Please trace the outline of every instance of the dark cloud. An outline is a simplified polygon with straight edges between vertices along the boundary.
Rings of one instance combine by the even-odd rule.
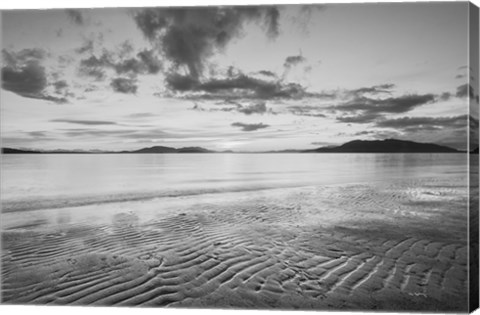
[[[446,128],[463,128],[467,126],[468,115],[461,115],[460,116],[442,117],[405,117],[394,119],[388,119],[377,122],[376,125],[377,127],[397,129],[407,131],[436,130],[440,130]]]
[[[472,86],[468,84],[464,84],[457,87],[456,96],[460,98],[467,97],[474,99],[475,97],[474,92],[475,94],[474,90]]]
[[[136,74],[142,72],[143,72],[143,63],[137,59],[135,58],[129,58],[111,66],[115,67],[114,68],[117,74],[129,74],[127,73]]]
[[[437,97],[433,94],[418,95],[414,94],[412,95],[406,95],[398,97],[393,97],[382,99],[376,99],[365,97],[358,97],[337,106],[331,108],[342,111],[352,112],[361,111],[365,114],[397,113],[405,113],[419,106],[434,102]]]
[[[247,115],[256,114],[263,114],[267,112],[267,108],[265,102],[261,102],[263,103],[260,103],[244,107],[240,107],[238,110],[238,111]]]
[[[32,137],[38,138],[42,138],[46,137],[46,135],[44,131],[31,131],[33,132],[28,132],[27,134]]]
[[[79,66],[79,73],[86,76],[93,77],[96,81],[100,81],[105,79],[106,75],[104,69],[104,68],[113,66],[111,61],[110,57],[107,53],[103,53],[101,57],[91,56],[88,58],[81,60]]]
[[[204,94],[192,96],[196,98],[214,99],[218,98],[223,99],[247,99],[251,98],[262,99],[285,98],[289,99],[294,98],[300,98],[309,95],[301,85],[294,83],[282,83],[278,81],[265,80],[241,74],[231,77],[217,79],[213,79],[203,82],[199,82],[190,76],[183,76],[175,73],[166,76],[166,81],[169,88],[182,92],[204,92]]]
[[[54,86],[57,93],[59,93],[63,90],[67,88],[68,86],[67,82],[64,80],[60,80],[55,82],[54,81],[53,86]]]
[[[285,61],[284,63],[284,67],[287,68],[289,68],[297,65],[306,61],[306,60],[307,59],[300,55],[296,55],[298,56],[288,56]]]
[[[269,125],[261,123],[248,124],[239,122],[236,122],[231,124],[234,127],[238,127],[242,128],[242,131],[253,131],[269,127]]]
[[[64,97],[57,97],[46,94],[45,90],[48,85],[47,74],[42,62],[46,55],[45,51],[38,49],[25,49],[16,53],[3,50],[2,54],[4,62],[4,66],[2,69],[2,87],[6,90],[13,92],[21,96],[29,98],[39,99],[61,103],[68,102]]]
[[[116,125],[116,123],[115,122],[107,121],[87,120],[66,119],[65,119],[54,119],[49,121],[53,122],[68,123],[72,124],[89,125]]]
[[[445,92],[440,95],[439,100],[444,101],[448,101],[451,97],[451,93],[447,92]]]
[[[155,53],[151,50],[143,50],[137,54],[138,57],[145,66],[149,74],[155,74],[159,72],[162,68],[162,64],[159,60],[155,55]]]
[[[350,91],[351,94],[358,96],[360,96],[364,94],[371,94],[375,95],[380,94],[391,94],[391,90],[396,86],[393,84],[381,84],[383,85],[378,85],[370,87],[365,87],[357,89]]]
[[[4,89],[11,91],[23,96],[29,97],[33,97],[36,95],[41,95],[47,84],[45,69],[38,61],[28,61],[27,63],[16,69],[11,67],[6,67],[2,68],[2,85]]]
[[[333,92],[322,92],[318,93],[309,93],[309,96],[311,96],[315,98],[322,99],[330,99],[330,100],[334,99],[338,97],[337,93]]]
[[[282,80],[285,79],[292,68],[302,63],[306,62],[306,58],[301,55],[296,55],[298,56],[288,56],[285,60],[284,65],[283,63],[284,69],[284,71],[282,75]]]
[[[187,91],[194,90],[198,84],[198,81],[190,76],[181,75],[177,73],[171,73],[166,76],[166,83],[168,87],[174,90],[181,91]]]
[[[212,55],[216,50],[225,48],[232,39],[240,35],[246,22],[260,22],[265,29],[268,36],[277,36],[278,30],[279,10],[275,7],[250,7],[246,6],[230,7],[183,8],[150,8],[138,10],[134,15],[134,19],[137,25],[146,37],[159,48],[163,55],[177,67],[185,67],[192,78],[197,80],[201,77],[206,59]]]
[[[79,72],[84,75],[90,76],[98,80],[102,80],[106,77],[105,70],[110,69],[114,70],[119,75],[125,74],[131,77],[135,77],[140,74],[155,74],[159,72],[162,66],[162,64],[151,50],[144,50],[138,53],[136,57],[128,57],[128,52],[127,54],[123,48],[123,52],[121,51],[117,54],[105,50],[100,57],[93,55],[80,61]]]
[[[216,112],[220,111],[227,112],[236,112],[241,113],[246,115],[259,114],[266,114],[264,113],[277,114],[272,109],[267,107],[265,102],[258,102],[254,104],[247,105],[243,105],[237,102],[229,100],[222,102],[215,105],[229,105],[224,107],[218,108],[214,108],[206,109],[198,104],[197,103],[190,109],[192,110],[204,112],[206,111],[211,112]]]
[[[360,124],[369,123],[376,120],[384,116],[377,113],[362,113],[357,115],[343,116],[336,117],[336,120],[340,122],[347,123],[358,123]]]
[[[137,90],[136,80],[132,79],[122,78],[114,78],[111,82],[111,86],[114,90],[114,91],[127,94],[135,94]]]
[[[277,76],[274,72],[266,70],[262,70],[258,71],[259,74],[270,77],[275,77]]]
[[[81,69],[80,67],[80,74],[94,78],[97,81],[101,81],[105,79],[106,77],[105,71],[103,69],[99,68],[82,67]]]
[[[71,9],[66,9],[65,11],[69,18],[74,24],[79,25],[83,25],[84,23],[84,19],[82,14],[79,10]]]

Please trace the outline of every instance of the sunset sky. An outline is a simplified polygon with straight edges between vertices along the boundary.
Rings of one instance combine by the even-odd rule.
[[[256,151],[261,150],[303,149],[339,144],[356,139],[378,139],[393,138],[442,144],[461,149],[467,146],[468,101],[478,103],[477,75],[468,68],[468,2],[450,3],[410,3],[348,4],[241,7],[35,10],[2,12],[2,56],[1,137],[3,147],[50,149],[90,149],[124,150],[158,145],[174,147],[197,146],[215,150]]]

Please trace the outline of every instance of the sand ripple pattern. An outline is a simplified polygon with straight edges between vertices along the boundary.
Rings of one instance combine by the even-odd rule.
[[[145,221],[134,211],[120,211],[112,217],[112,224],[78,223],[64,224],[56,229],[42,229],[41,223],[9,229],[2,233],[2,298],[4,303],[27,304],[142,306],[332,309],[435,310],[465,310],[467,287],[466,204],[468,199],[461,181],[416,180],[385,185],[350,185],[300,188],[258,193],[238,193],[239,198],[219,200],[195,197],[194,201],[172,213]]]

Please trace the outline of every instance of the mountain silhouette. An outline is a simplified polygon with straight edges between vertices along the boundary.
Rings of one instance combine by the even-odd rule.
[[[327,153],[334,153],[450,153],[459,152],[458,150],[444,146],[430,143],[419,143],[411,141],[407,141],[394,139],[387,139],[383,140],[357,140],[351,141],[339,146],[333,147],[324,147],[306,151],[308,152]]]
[[[339,146],[322,147],[310,150],[288,150],[256,152],[249,153],[450,153],[463,152],[452,148],[430,143],[419,143],[411,141],[407,141],[394,139],[388,139],[384,140],[356,140],[348,142]],[[98,150],[92,151],[74,150],[70,151],[66,150],[52,150],[54,151],[5,148],[1,149],[3,154],[101,154],[147,154],[186,153],[245,153],[243,152],[221,151],[223,152],[209,150],[201,147],[187,147],[177,148],[161,146],[154,146],[137,150],[127,151],[104,151]],[[471,152],[478,153],[478,148]]]

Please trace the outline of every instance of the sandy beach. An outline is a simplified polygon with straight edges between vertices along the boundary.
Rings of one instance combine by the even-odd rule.
[[[198,195],[50,209],[41,209],[6,212],[2,214],[2,302],[10,304],[149,306],[278,309],[467,311],[467,192],[464,178],[450,176],[360,184],[326,185]]]

